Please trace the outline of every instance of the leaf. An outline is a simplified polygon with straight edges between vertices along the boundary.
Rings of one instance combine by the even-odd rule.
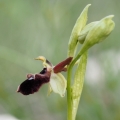
[[[84,78],[86,69],[87,59],[87,52],[86,52],[82,55],[77,68],[75,74],[74,83],[72,89],[72,113],[73,119],[71,120],[75,120],[76,115],[79,103],[79,102],[81,95],[83,87],[84,82]]]

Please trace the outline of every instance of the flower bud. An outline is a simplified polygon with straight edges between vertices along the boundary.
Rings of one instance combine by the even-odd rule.
[[[85,40],[88,33],[93,27],[94,25],[98,23],[98,21],[94,21],[96,22],[92,22],[85,26],[83,30],[79,33],[78,41],[79,41],[82,45]]]
[[[104,18],[95,24],[94,22],[93,27],[91,25],[91,30],[88,26],[88,30],[86,29],[86,31],[89,31],[88,33],[86,32],[85,31],[85,30],[82,32],[86,33],[87,34],[86,37],[80,38],[79,39],[83,41],[84,39],[84,42],[80,52],[80,54],[82,54],[91,47],[95,44],[100,42],[104,40],[112,31],[113,30],[115,25],[114,21],[112,21],[112,18],[115,16],[112,15],[108,16]]]

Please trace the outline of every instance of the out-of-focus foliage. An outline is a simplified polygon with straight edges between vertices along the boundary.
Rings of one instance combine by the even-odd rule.
[[[84,87],[79,107],[77,116],[77,120],[120,120],[120,103],[119,105],[120,98],[119,94],[120,88],[119,74],[120,68],[120,57],[119,48],[120,44],[119,39],[119,24],[120,16],[119,12],[120,4],[119,0],[88,0],[90,1],[84,0],[31,0],[0,0],[0,114],[11,114],[21,120],[38,120],[42,119],[47,120],[65,120],[66,118],[67,110],[66,97],[62,99],[59,95],[53,94],[47,98],[47,85],[45,85],[41,88],[39,92],[28,96],[24,96],[15,92],[18,86],[22,81],[26,79],[26,73],[36,73],[42,70],[42,66],[40,62],[33,59],[41,54],[46,57],[50,61],[55,64],[66,58],[67,54],[67,50],[69,37],[74,24],[79,15],[84,7],[89,3],[93,4],[92,5],[89,10],[88,15],[89,19],[88,23],[92,21],[96,21],[108,15],[114,14],[115,16],[114,20],[116,24],[115,30],[112,33],[107,39],[106,41],[94,47],[90,50],[88,62],[87,71]]]

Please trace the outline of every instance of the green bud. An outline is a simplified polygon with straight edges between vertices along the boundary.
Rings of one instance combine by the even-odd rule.
[[[73,57],[75,53],[76,47],[78,40],[78,36],[81,30],[85,27],[87,20],[87,15],[88,9],[91,4],[88,4],[84,9],[77,20],[72,31],[70,38],[68,47],[69,47],[68,51],[68,55],[69,57]]]
[[[82,54],[91,47],[97,43],[98,43],[102,41],[111,33],[114,28],[115,24],[112,20],[112,18],[115,16],[111,15],[109,16],[108,16],[104,18],[95,24],[94,24],[92,28],[91,26],[91,30],[89,27],[88,33],[86,32],[87,34],[85,38],[85,40],[84,38],[84,36],[82,40],[84,40],[84,41],[83,45],[80,52],[80,56]],[[81,41],[81,40],[79,37],[80,41]]]
[[[85,40],[88,33],[94,26],[95,25],[99,22],[97,21],[93,22],[92,22],[85,26],[83,30],[79,33],[78,41],[79,41],[82,45]]]

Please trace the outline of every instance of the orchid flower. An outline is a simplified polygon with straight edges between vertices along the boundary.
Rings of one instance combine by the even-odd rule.
[[[18,86],[17,92],[21,92],[24,95],[34,94],[33,93],[38,91],[43,84],[48,83],[49,83],[48,93],[49,95],[52,91],[56,93],[60,94],[60,95],[62,98],[65,94],[66,89],[67,85],[66,79],[65,78],[60,72],[68,70],[66,66],[71,62],[72,58],[73,57],[70,57],[61,62],[55,66],[52,65],[45,57],[41,56],[40,56],[35,59],[37,60],[41,60],[43,63],[43,67],[44,67],[42,71],[40,73],[36,74],[29,74],[27,75],[27,79]]]

